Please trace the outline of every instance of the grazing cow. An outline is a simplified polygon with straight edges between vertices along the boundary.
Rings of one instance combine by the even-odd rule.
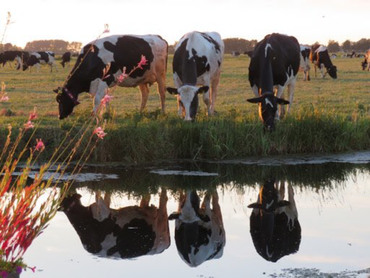
[[[175,88],[167,88],[167,91],[171,94],[177,95],[178,109],[179,116],[184,116],[185,121],[195,120],[199,104],[198,95],[203,93],[203,100],[207,107],[208,111],[208,115],[213,115],[215,108],[215,104],[219,83],[224,51],[224,44],[219,34],[215,32],[209,32],[205,33],[197,32],[191,32],[183,36],[175,47],[173,62],[173,76]],[[204,85],[198,88],[197,85]]]
[[[370,48],[365,54],[365,58],[363,62],[361,63],[363,71],[364,70],[366,70],[366,67],[369,72],[370,70]]]
[[[64,68],[67,63],[68,63],[68,66],[71,60],[71,52],[66,52],[62,55],[62,59],[61,64],[63,68]]]
[[[53,52],[49,51],[39,51],[41,52],[36,52],[32,53],[28,59],[26,61],[23,66],[23,70],[31,69],[35,65],[37,69],[37,72],[39,72],[40,66],[40,64],[48,64],[50,67],[52,73],[54,67],[57,72],[57,68],[55,60],[55,55]]]
[[[138,257],[145,255],[152,255],[161,253],[170,246],[170,240],[167,209],[167,197],[166,190],[162,190],[160,197],[158,208],[149,204],[150,196],[143,197],[139,206],[130,206],[118,209],[113,209],[109,207],[110,199],[109,193],[103,199],[99,193],[96,194],[96,199],[94,203],[87,207],[83,206],[80,199],[82,195],[76,194],[67,197],[63,200],[60,208],[66,215],[79,236],[84,248],[90,253],[104,257],[113,257],[125,259]]]
[[[256,45],[249,67],[249,81],[256,98],[248,99],[249,102],[259,104],[259,115],[264,124],[264,129],[270,131],[275,130],[275,119],[278,120],[284,113],[283,105],[289,104],[288,113],[293,100],[294,89],[300,64],[300,46],[296,38],[294,37],[274,33],[267,36]],[[289,102],[282,98],[284,88],[288,86]],[[277,104],[281,105],[279,114]],[[276,93],[274,95],[274,85]]]
[[[310,59],[314,65],[315,73],[315,78],[316,76],[316,68],[319,68],[321,72],[322,78],[324,78],[326,74],[326,71],[324,74],[324,68],[326,68],[327,73],[334,79],[338,78],[337,77],[337,67],[332,64],[327,48],[322,45],[316,44],[312,46],[310,55]]]
[[[200,198],[195,191],[188,190],[185,195],[181,193],[178,210],[178,212],[173,213],[169,216],[169,220],[176,219],[175,228],[175,240],[177,249],[180,256],[189,266],[196,267],[208,260],[220,258],[223,254],[223,250],[226,240],[221,211],[218,201],[218,195],[216,191],[214,194],[207,193],[200,208]],[[212,195],[212,210],[210,206],[211,195]]]
[[[240,52],[236,51],[232,51],[231,54],[233,57],[237,57],[240,56]]]
[[[288,201],[284,201],[285,187],[284,181],[280,183],[280,189],[278,189],[278,184],[275,188],[275,179],[268,179],[261,187],[256,203],[251,204],[247,207],[253,208],[250,218],[250,231],[254,245],[258,254],[268,261],[276,262],[284,256],[298,252],[301,239],[301,227],[299,222],[297,209],[294,198],[294,192],[292,186],[288,185]]]
[[[131,35],[114,35],[99,39],[85,46],[78,57],[75,65],[71,71],[70,75],[63,87],[53,91],[57,93],[56,99],[59,104],[59,119],[63,119],[72,113],[75,106],[79,104],[78,99],[78,95],[83,92],[89,92],[94,98],[94,111],[96,114],[100,106],[100,102],[108,88],[117,85],[125,87],[134,87],[139,86],[141,93],[141,106],[140,111],[143,111],[146,105],[149,93],[148,86],[157,81],[161,104],[162,112],[165,113],[165,94],[166,90],[165,85],[166,69],[168,53],[168,46],[167,42],[157,35],[145,35],[141,36]],[[131,72],[142,60],[144,55],[146,59],[146,64],[141,64],[139,68]],[[130,73],[130,75],[120,81],[120,77]]]
[[[310,74],[309,76],[310,70],[310,56],[311,46],[301,45],[300,46],[301,55],[300,66],[304,73],[304,81],[310,81]]]
[[[17,63],[16,69],[19,70],[24,63],[29,57],[29,53],[24,51],[6,51],[2,53],[0,53],[0,64],[4,65],[2,66],[4,67],[7,62],[8,62],[11,67],[11,61],[16,61]]]

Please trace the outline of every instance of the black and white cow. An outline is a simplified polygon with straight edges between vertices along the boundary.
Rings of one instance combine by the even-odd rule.
[[[63,68],[64,68],[67,63],[68,63],[68,66],[71,60],[71,52],[66,52],[62,55],[62,59],[61,64]]]
[[[224,51],[224,44],[219,34],[215,32],[211,32],[203,33],[195,31],[187,34],[182,37],[175,48],[173,63],[173,76],[175,88],[168,87],[166,91],[177,96],[178,108],[178,112],[179,116],[184,116],[185,121],[195,120],[199,104],[198,94],[203,94],[203,100],[207,107],[208,111],[208,115],[212,115],[215,110],[215,104],[219,83]],[[202,87],[197,87],[197,85],[202,85]]]
[[[157,82],[161,103],[161,107],[163,114],[165,111],[165,95],[166,89],[165,81],[167,65],[168,50],[168,46],[167,42],[157,35],[114,35],[103,38],[97,40],[84,46],[80,53],[67,81],[62,88],[53,91],[58,93],[56,99],[59,104],[59,119],[63,119],[72,113],[75,106],[79,104],[78,99],[78,95],[83,92],[89,92],[94,98],[94,111],[96,114],[100,106],[100,102],[108,88],[117,85],[125,87],[134,87],[139,86],[141,93],[141,106],[140,111],[143,111],[146,105],[149,93],[148,85]],[[143,55],[146,60],[146,64],[137,69],[121,82],[118,82],[123,73],[128,74],[140,63]],[[103,72],[108,68],[108,72]]]
[[[29,58],[29,53],[25,51],[6,51],[2,53],[0,53],[0,64],[4,67],[7,62],[8,62],[11,67],[11,62],[16,61],[17,63],[16,69],[19,70],[27,59]]]
[[[315,78],[316,76],[316,71],[318,67],[320,69],[322,78],[324,78],[327,72],[333,79],[337,79],[337,68],[332,63],[328,52],[327,47],[326,47],[322,45],[316,44],[312,46],[311,50],[310,59],[314,65],[315,73]],[[326,70],[325,74],[324,72],[324,67]]]
[[[301,239],[301,227],[298,218],[298,213],[294,197],[294,192],[292,186],[288,185],[288,201],[284,200],[285,190],[285,183],[280,181],[280,189],[277,182],[275,186],[275,179],[272,178],[265,181],[261,187],[258,195],[257,202],[249,205],[253,210],[250,216],[250,231],[254,245],[258,254],[268,261],[275,262],[284,256],[295,253],[299,250]]]
[[[256,45],[249,66],[249,81],[256,98],[248,99],[249,102],[259,104],[259,115],[264,124],[264,128],[270,131],[275,130],[275,119],[279,119],[284,113],[283,105],[289,104],[288,113],[293,100],[294,89],[300,64],[300,45],[295,37],[274,33],[267,36]],[[289,102],[281,98],[285,87],[288,87]],[[281,104],[281,110],[279,114],[277,104]]]
[[[310,57],[311,47],[306,45],[300,45],[301,57],[300,63],[300,67],[304,73],[304,81],[310,81]]]
[[[142,198],[139,206],[130,206],[117,209],[110,208],[110,195],[106,194],[103,199],[100,193],[95,194],[95,202],[87,207],[83,206],[80,199],[82,195],[74,194],[65,198],[62,202],[60,210],[63,211],[76,231],[85,249],[90,253],[104,257],[112,257],[126,259],[133,258],[145,255],[153,255],[161,253],[170,246],[170,239],[167,210],[166,206],[168,201],[166,190],[162,190],[160,197],[158,208],[153,205],[149,205],[150,201],[150,195]]]
[[[27,59],[23,66],[23,70],[31,69],[35,65],[37,69],[37,72],[39,72],[40,66],[40,64],[44,64],[42,65],[48,64],[50,67],[52,73],[54,67],[57,72],[57,68],[55,60],[55,56],[54,52],[48,51],[39,51],[41,52],[37,52],[31,53],[30,57]]]
[[[366,70],[366,67],[369,72],[370,70],[370,48],[365,54],[365,58],[363,62],[361,64],[363,70]]]
[[[177,249],[180,256],[189,266],[196,267],[208,260],[222,258],[224,246],[226,242],[221,210],[219,205],[217,191],[211,194],[207,192],[200,207],[199,195],[194,191],[188,190],[186,194],[181,193],[179,204],[178,211],[169,215],[169,220],[176,219],[175,228],[175,240]],[[212,197],[212,210],[210,204]]]

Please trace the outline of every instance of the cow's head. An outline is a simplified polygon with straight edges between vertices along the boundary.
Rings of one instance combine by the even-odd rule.
[[[77,96],[75,96],[66,88],[58,88],[53,91],[57,94],[56,99],[59,105],[59,119],[61,120],[69,116],[73,111],[74,107],[81,103],[77,100]]]
[[[275,118],[278,107],[278,104],[283,105],[289,104],[289,101],[283,100],[285,99],[278,98],[272,93],[265,93],[260,96],[260,97],[249,99],[246,100],[249,102],[254,103],[258,103],[259,107],[259,115],[264,125],[264,129],[270,131],[274,131],[275,127]]]
[[[338,78],[337,77],[337,67],[333,65],[327,69],[327,71],[330,77],[332,77],[334,79]]]
[[[183,114],[184,116],[184,120],[189,121],[195,120],[199,104],[198,94],[206,93],[209,89],[209,87],[207,86],[200,87],[187,85],[184,85],[177,89],[175,88],[168,87],[167,90],[170,94],[175,95],[177,95],[178,101],[178,105],[182,107]]]

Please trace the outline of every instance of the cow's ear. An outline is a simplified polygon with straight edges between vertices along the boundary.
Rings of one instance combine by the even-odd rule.
[[[277,204],[277,207],[282,207],[290,205],[290,202],[285,200],[281,200],[283,201],[279,201]]]
[[[176,213],[171,213],[173,214],[169,215],[168,220],[174,220],[179,219],[180,213],[178,212],[174,212]]]
[[[258,203],[253,203],[249,205],[248,204],[248,208],[261,209],[262,209],[262,205]]]
[[[198,94],[206,93],[209,89],[209,86],[202,86],[204,87],[200,87],[197,91]]]
[[[277,99],[277,103],[282,105],[286,105],[290,103],[289,101],[279,98],[275,98]]]
[[[168,93],[172,94],[173,95],[177,95],[178,94],[178,90],[176,88],[168,87],[167,88]]]
[[[248,102],[253,103],[258,103],[262,102],[262,97],[258,97],[258,98],[247,99]]]

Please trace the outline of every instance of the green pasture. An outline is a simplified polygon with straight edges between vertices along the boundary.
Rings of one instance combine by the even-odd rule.
[[[204,102],[200,101],[200,110],[196,123],[185,123],[177,117],[177,108],[176,99],[167,93],[166,104],[166,116],[159,112],[160,103],[155,83],[151,88],[146,110],[144,114],[139,114],[141,99],[138,88],[116,88],[113,93],[110,116],[105,115],[107,135],[94,153],[94,159],[98,161],[120,161],[139,162],[166,159],[217,159],[243,157],[253,155],[330,152],[336,152],[366,149],[370,148],[370,85],[370,72],[362,71],[360,64],[363,58],[338,58],[332,60],[338,69],[338,79],[314,77],[313,65],[311,71],[311,81],[303,82],[303,73],[299,72],[291,113],[278,123],[276,132],[272,134],[264,134],[257,114],[257,105],[248,103],[245,99],[253,97],[248,80],[249,57],[245,56],[235,57],[225,55],[216,103],[217,115],[207,119]],[[62,86],[75,61],[64,70],[58,62],[58,72],[50,72],[50,67],[43,66],[38,74],[34,68],[31,72],[16,71],[8,65],[0,69],[0,81],[5,83],[9,102],[0,103],[0,144],[5,141],[7,124],[23,127],[30,111],[36,106],[41,123],[36,133],[36,138],[42,137],[49,145],[56,146],[67,130],[74,125],[76,130],[90,117],[92,109],[92,100],[88,94],[82,94],[79,99],[82,104],[75,108],[75,113],[64,121],[58,121],[58,110],[53,89]],[[172,55],[168,60],[167,86],[173,86],[172,73]]]

